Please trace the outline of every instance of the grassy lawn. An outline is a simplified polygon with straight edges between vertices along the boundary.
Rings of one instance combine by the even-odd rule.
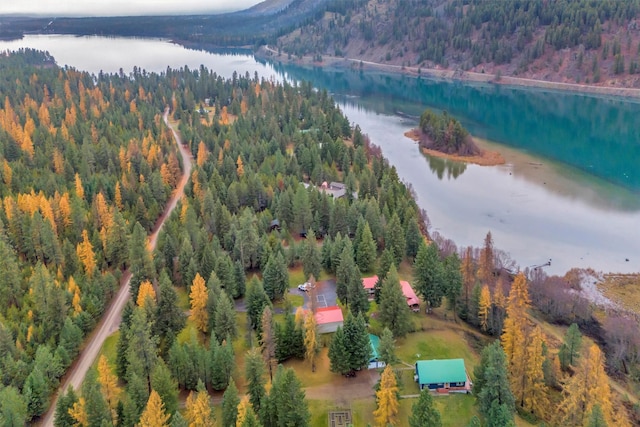
[[[304,283],[305,279],[303,269],[301,265],[300,265],[293,268],[289,268],[289,288],[296,288],[300,284]],[[324,281],[329,279],[333,277],[333,276],[329,274],[325,271],[321,269],[321,274],[315,281]]]
[[[305,360],[291,359],[284,362],[283,366],[293,369],[304,387],[311,387],[326,384],[342,377],[338,375],[330,372],[330,362],[328,356],[328,348],[321,348],[317,358],[315,372],[311,372],[310,364]]]
[[[108,337],[106,339],[101,349],[97,359],[93,362],[93,367],[97,368],[100,356],[104,355],[107,359],[112,369],[115,369],[116,364],[117,352],[117,345],[120,335],[120,331],[118,330]]]

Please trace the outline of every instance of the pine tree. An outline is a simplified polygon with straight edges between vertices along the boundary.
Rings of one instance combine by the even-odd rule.
[[[257,329],[260,333],[261,319],[264,308],[270,305],[269,299],[261,283],[255,275],[250,281],[246,291],[245,301],[247,309],[247,315],[252,328]]]
[[[186,322],[184,311],[178,306],[178,296],[165,270],[160,274],[159,285],[159,300],[156,309],[154,328],[154,335],[157,335],[160,339],[161,354],[165,354],[171,346],[175,338],[184,327]],[[165,397],[161,394],[167,408],[169,407]]]
[[[162,359],[159,359],[153,370],[151,380],[152,389],[156,391],[162,400],[167,414],[172,415],[178,410],[178,401],[179,393],[177,381],[172,376],[170,370]]]
[[[27,377],[24,384],[23,394],[27,402],[27,408],[28,418],[32,419],[42,414],[45,409],[48,396],[48,389],[42,372],[36,365]]]
[[[154,390],[152,390],[146,407],[142,413],[138,427],[167,427],[169,426],[168,422],[170,415],[166,413],[164,405],[158,393]]]
[[[147,395],[142,403],[142,408],[145,404],[151,389],[151,373],[158,359],[156,338],[151,335],[151,325],[147,318],[146,312],[142,308],[136,307],[133,313],[130,327],[128,333],[128,347],[126,355],[126,359],[128,364],[127,371],[127,378],[134,374],[145,382]]]
[[[435,243],[427,244],[423,243],[418,251],[414,264],[414,285],[416,290],[428,304],[429,310],[440,306],[444,294],[443,275],[444,277],[443,267],[438,255],[438,249]]]
[[[304,317],[304,335],[305,355],[305,359],[310,363],[312,372],[315,372],[315,364],[318,352],[317,330],[315,318],[314,313],[307,311]]]
[[[269,396],[269,402],[266,419],[276,419],[275,426],[285,426],[308,427],[310,420],[310,415],[307,403],[305,399],[305,394],[300,381],[296,376],[294,371],[290,368],[283,368],[281,364],[277,370]],[[265,426],[270,423],[264,422]]]
[[[112,371],[105,356],[101,355],[98,361],[98,379],[103,396],[111,412],[111,418],[114,424],[116,423],[116,409],[122,389],[117,385],[117,377]]]
[[[376,245],[374,240],[368,223],[365,223],[362,233],[361,239],[356,248],[356,258],[359,269],[363,272],[369,272],[373,270],[376,258]]]
[[[587,427],[607,427],[608,425],[600,407],[597,403],[591,411],[588,422]]]
[[[357,283],[358,286],[362,287],[359,271],[358,270],[353,257],[353,250],[350,241],[347,240],[341,252],[336,270],[336,291],[338,299],[344,304],[350,305],[351,301],[349,301],[350,291],[352,284]]]
[[[54,427],[72,427],[75,423],[75,419],[71,416],[70,411],[75,403],[78,402],[78,397],[71,385],[67,390],[67,392],[60,396],[57,402],[56,407],[54,418]]]
[[[380,342],[378,350],[379,356],[379,360],[383,362],[387,365],[393,365],[399,362],[399,360],[395,353],[395,342],[393,334],[389,328],[385,327],[382,333],[380,338]]]
[[[482,353],[481,368],[476,370],[476,374],[480,373],[482,376],[476,376],[476,382],[479,387],[474,384],[474,392],[477,392],[480,411],[484,416],[487,421],[487,425],[492,427],[509,426],[514,426],[513,415],[515,407],[514,398],[510,388],[507,373],[507,366],[505,354],[499,342],[496,341],[484,349]]]
[[[463,279],[461,271],[461,262],[457,254],[455,252],[445,258],[443,265],[443,272],[444,276],[443,280],[444,286],[444,295],[446,296],[449,308],[456,312],[458,308],[458,301],[462,288]]]
[[[84,408],[86,415],[87,425],[89,426],[100,425],[111,422],[111,414],[107,403],[102,393],[102,389],[97,379],[97,372],[90,370],[86,376],[82,386],[82,395],[85,400]]]
[[[211,384],[213,389],[217,391],[225,389],[228,385],[235,366],[235,360],[233,348],[230,340],[228,338],[215,350],[213,355],[210,359],[211,367]]]
[[[193,280],[189,297],[190,297],[191,312],[190,317],[200,332],[206,333],[208,326],[208,314],[206,308],[208,297],[204,279],[203,279],[198,272]]]
[[[419,399],[412,405],[412,412],[409,418],[409,427],[441,427],[442,425],[441,416],[435,405],[429,389],[423,389],[420,393]]]
[[[237,325],[235,313],[235,308],[226,293],[222,293],[216,306],[215,313],[215,325],[214,329],[216,336],[223,340],[225,337],[234,338],[237,336]]]
[[[487,332],[489,325],[489,321],[490,311],[492,303],[491,300],[491,296],[488,285],[485,284],[481,290],[478,311],[478,317],[480,324],[481,330]]]
[[[380,297],[379,312],[379,319],[382,325],[390,329],[394,336],[399,337],[405,336],[412,329],[412,323],[406,298],[402,291],[395,265],[392,265],[390,270],[383,284]]]
[[[271,255],[263,272],[263,285],[264,289],[271,301],[277,300],[283,297],[285,292],[288,287],[289,281],[288,271],[283,257],[279,251],[276,255]]]
[[[257,413],[260,412],[262,401],[266,395],[264,374],[266,370],[264,362],[261,353],[255,348],[248,351],[245,358],[245,377],[247,384],[247,390],[251,404]]]
[[[379,389],[376,393],[377,408],[373,413],[377,427],[385,427],[389,425],[395,425],[397,421],[399,411],[398,392],[396,377],[390,365],[388,365],[384,370],[381,376],[380,385]]]
[[[330,360],[330,371],[343,375],[351,374],[351,369],[349,357],[347,350],[343,329],[342,327],[338,327],[332,338],[328,352],[328,356]]]
[[[197,392],[191,392],[186,401],[186,406],[185,415],[190,427],[214,427],[215,423],[214,414],[210,402],[209,396],[203,384],[200,383]]]
[[[310,229],[303,243],[302,250],[302,259],[303,271],[306,281],[312,276],[318,278],[321,273],[321,253],[316,241],[315,233]]]
[[[400,222],[399,216],[395,212],[387,225],[385,235],[385,247],[389,247],[394,256],[395,265],[398,266],[404,257],[406,252],[406,247],[405,234]]]
[[[375,285],[374,290],[374,298],[377,304],[381,303],[380,302],[380,294],[382,287],[383,282],[387,275],[389,271],[391,266],[394,262],[393,255],[387,247],[382,253],[377,271],[378,279]]]
[[[238,390],[232,378],[229,384],[223,395],[222,402],[222,410],[221,421],[223,426],[235,426],[238,417],[240,400],[238,394]],[[248,398],[245,397],[247,404],[248,406]]]
[[[562,369],[566,369],[570,366],[575,366],[576,362],[580,355],[582,340],[582,336],[577,324],[573,322],[567,330],[564,339],[564,343],[562,344],[558,355]]]

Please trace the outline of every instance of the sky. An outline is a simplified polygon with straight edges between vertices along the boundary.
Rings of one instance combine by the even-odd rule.
[[[18,14],[60,16],[110,16],[143,15],[189,14],[206,13],[219,13],[247,9],[263,0],[25,0],[0,0],[0,15],[7,14]]]

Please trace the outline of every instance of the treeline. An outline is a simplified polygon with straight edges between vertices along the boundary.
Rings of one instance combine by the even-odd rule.
[[[355,2],[304,27],[299,31],[278,39],[278,49],[293,56],[329,54],[342,57],[347,50],[350,56],[381,62],[431,67],[435,65],[466,70],[481,64],[514,64],[518,72],[523,72],[537,59],[547,52],[555,52],[567,48],[583,47],[581,54],[603,47],[603,35],[616,27],[629,41],[637,27],[636,18],[640,10],[640,3],[636,0],[626,1],[606,0],[594,2],[586,0],[545,2],[541,0],[490,2],[478,0],[438,0],[427,2],[412,0],[404,1],[392,0],[381,4],[370,2]],[[629,73],[638,72],[636,55],[625,60],[634,65]],[[615,74],[622,74],[626,68],[623,64]],[[618,61],[624,63],[622,56]]]
[[[476,155],[481,152],[474,143],[470,135],[462,126],[458,120],[448,115],[446,111],[439,115],[428,109],[421,114],[419,127],[422,132],[422,137],[420,141],[420,146],[450,154],[456,154],[465,156]]]

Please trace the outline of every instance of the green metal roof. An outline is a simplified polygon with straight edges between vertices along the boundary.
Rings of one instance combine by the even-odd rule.
[[[467,379],[466,371],[463,359],[445,359],[443,360],[421,360],[416,362],[416,368],[418,376],[418,380],[419,384],[433,384],[448,383],[465,382]]]
[[[370,361],[374,361],[378,360],[379,356],[378,347],[379,349],[380,340],[378,336],[371,334],[369,334],[369,338],[372,350],[371,355]]]

